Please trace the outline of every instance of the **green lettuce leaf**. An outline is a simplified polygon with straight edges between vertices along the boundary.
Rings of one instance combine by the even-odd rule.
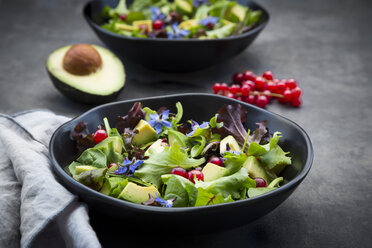
[[[231,35],[235,28],[236,24],[232,23],[228,23],[230,24],[225,25],[220,28],[219,28],[209,31],[206,32],[208,38],[223,38]]]
[[[283,177],[279,177],[275,179],[266,187],[253,188],[249,188],[247,192],[248,197],[253,197],[267,193],[272,191],[280,187],[279,184],[283,181]]]
[[[247,155],[246,154],[241,152],[238,154],[229,152],[225,152],[223,155],[226,160],[225,159],[224,164],[225,168],[229,170],[230,174],[230,175],[235,173],[241,169],[244,163],[247,159]]]
[[[88,187],[97,191],[101,189],[104,183],[105,177],[106,171],[107,173],[107,168],[99,168],[87,171],[86,171],[74,176],[74,179]]]
[[[192,136],[193,143],[196,143],[191,149],[190,153],[192,158],[194,158],[200,155],[204,148],[207,142],[206,138],[204,136],[200,135],[199,136],[193,137]]]
[[[170,174],[166,175],[162,175],[161,179],[166,186],[166,189],[164,194],[163,199],[168,200],[176,198],[176,199],[173,204],[174,207],[181,207],[194,206],[195,202],[195,195],[197,195],[197,190],[192,182],[185,178],[177,175],[173,175]]]
[[[99,168],[103,168],[107,167],[107,159],[105,153],[99,148],[89,148],[82,153],[76,161],[84,165],[90,165]]]
[[[176,103],[177,112],[176,116],[173,118],[171,122],[172,122],[172,125],[175,129],[176,127],[176,126],[182,118],[183,114],[183,108],[181,103],[179,102]]]

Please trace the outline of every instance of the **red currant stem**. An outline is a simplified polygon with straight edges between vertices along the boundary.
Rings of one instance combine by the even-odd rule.
[[[276,93],[272,93],[268,94],[263,92],[251,92],[248,94],[253,95],[261,95],[274,97],[283,98],[285,97],[281,94]]]

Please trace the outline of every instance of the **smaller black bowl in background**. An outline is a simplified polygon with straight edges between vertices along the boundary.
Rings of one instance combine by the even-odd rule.
[[[258,26],[247,32],[239,35],[218,39],[198,40],[200,39],[182,39],[178,40],[174,39],[145,38],[127,37],[109,31],[100,27],[105,21],[102,15],[102,9],[106,6],[116,7],[118,0],[95,0],[86,4],[83,10],[83,14],[89,25],[103,42],[121,58],[125,61],[127,59],[149,68],[162,71],[177,72],[182,72],[193,71],[211,66],[231,58],[241,52],[252,43],[269,21],[269,15],[266,10],[256,3],[244,1],[237,1],[242,4],[250,7],[255,10],[262,10],[261,22]],[[129,5],[133,1],[127,1]]]
[[[150,223],[162,223],[162,227],[168,227],[167,231],[178,231],[193,230],[197,227],[197,232],[211,232],[217,230],[225,230],[246,224],[267,214],[281,204],[296,188],[302,181],[310,170],[313,158],[313,152],[310,139],[303,129],[293,122],[285,118],[249,104],[225,97],[211,94],[183,94],[131,100],[111,103],[99,106],[62,125],[53,135],[50,142],[49,151],[54,172],[64,186],[75,194],[79,195],[80,199],[88,203],[89,208],[105,216],[108,222],[113,219],[121,225],[130,226],[134,231],[136,227],[142,230],[149,226],[154,226]],[[283,149],[290,152],[292,159],[292,165],[287,167],[281,174],[285,180],[284,185],[273,191],[260,196],[228,203],[199,207],[163,208],[151,206],[145,206],[114,198],[95,191],[76,181],[64,171],[65,167],[75,160],[79,155],[74,143],[70,137],[70,133],[79,121],[86,121],[90,130],[94,130],[105,116],[112,122],[117,116],[126,114],[133,104],[138,101],[154,110],[162,106],[169,107],[171,111],[175,113],[175,104],[180,100],[184,109],[183,121],[191,119],[201,122],[209,119],[225,104],[233,104],[240,103],[247,111],[247,128],[255,129],[255,123],[264,120],[268,120],[270,131],[281,131],[283,136],[280,143]],[[148,231],[154,232],[153,228],[149,228]]]

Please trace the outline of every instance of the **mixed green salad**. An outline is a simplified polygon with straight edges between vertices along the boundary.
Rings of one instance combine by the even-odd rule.
[[[279,175],[286,166],[291,164],[291,159],[285,151],[279,146],[278,141],[282,137],[280,132],[269,133],[267,120],[257,123],[257,127],[253,132],[244,128],[247,117],[247,111],[240,104],[230,105],[225,105],[207,122],[199,123],[192,119],[182,123],[183,109],[180,101],[176,105],[177,113],[173,113],[166,107],[155,110],[142,106],[141,102],[136,102],[126,115],[117,117],[115,128],[111,128],[106,117],[93,134],[89,132],[86,121],[78,123],[72,132],[72,136],[81,154],[76,160],[66,167],[66,171],[77,181],[95,190],[112,197],[144,205],[152,205],[162,207],[186,207],[203,206],[235,201],[257,196],[275,190],[283,180]]]
[[[163,0],[134,0],[132,4],[128,7],[125,0],[120,0],[117,6],[114,8],[107,6],[103,9],[103,15],[108,21],[101,26],[108,30],[124,36],[149,38],[165,38],[172,39],[189,38],[208,39],[221,38],[229,36],[241,34],[254,28],[260,23],[261,11],[255,11],[234,1],[222,0],[177,0],[173,1]]]

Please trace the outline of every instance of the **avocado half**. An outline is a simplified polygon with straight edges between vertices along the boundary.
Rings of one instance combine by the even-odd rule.
[[[84,44],[79,44],[75,45],[71,45],[59,48],[50,54],[46,63],[47,70],[50,77],[55,86],[61,93],[70,98],[79,102],[88,103],[102,103],[111,101],[115,99],[124,87],[126,77],[124,67],[120,59],[108,50],[100,46]]]

